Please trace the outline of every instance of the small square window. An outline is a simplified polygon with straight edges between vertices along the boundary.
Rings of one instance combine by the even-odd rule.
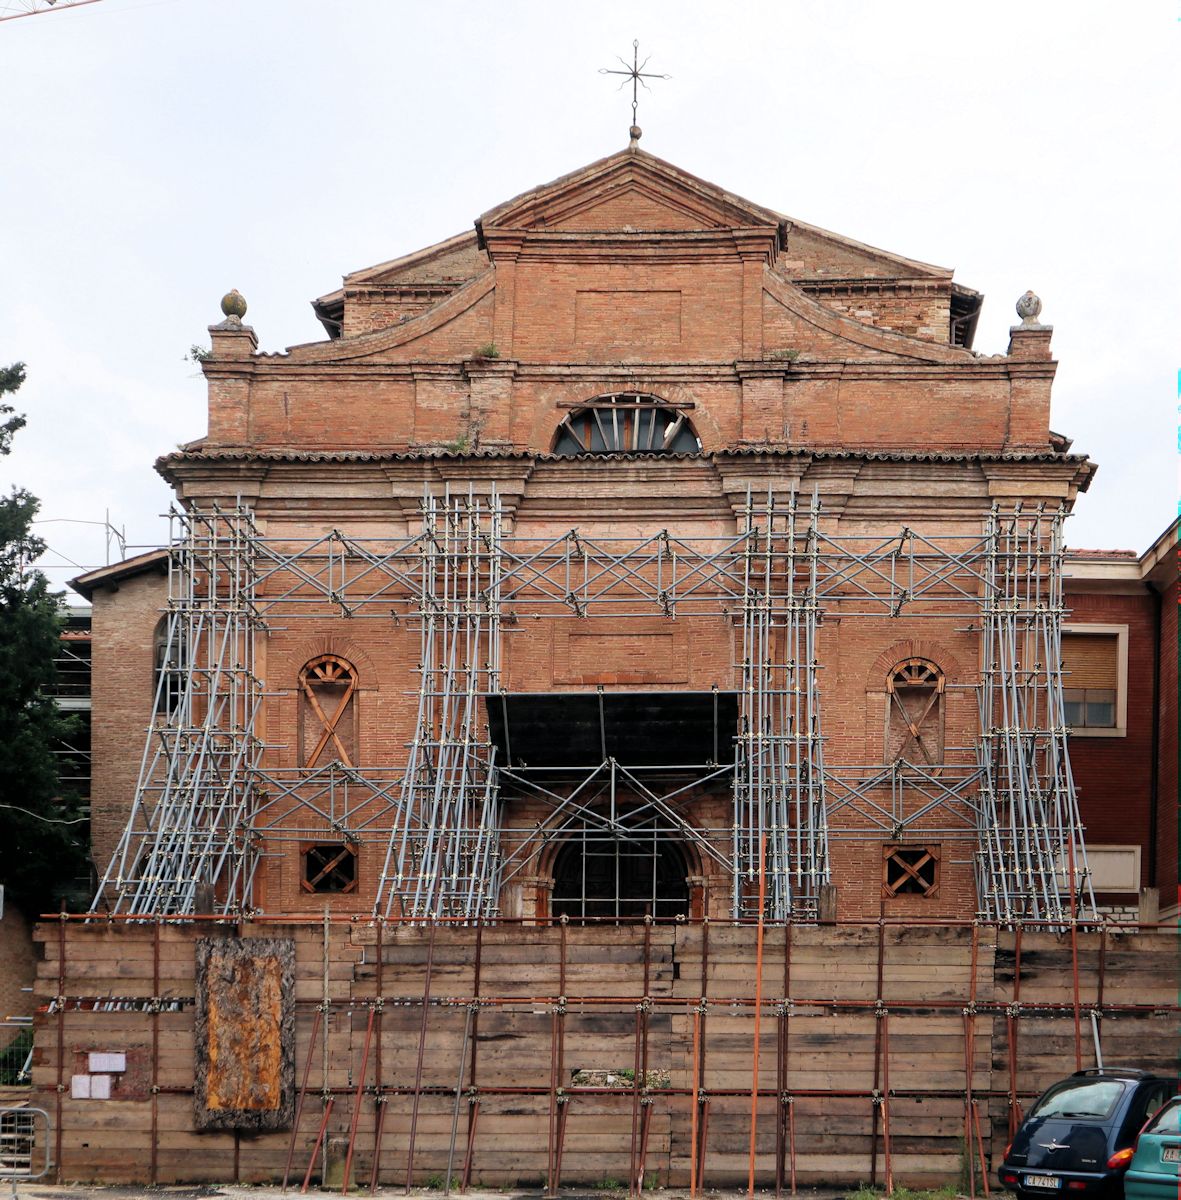
[[[343,843],[326,844],[310,844],[303,847],[301,858],[301,887],[304,892],[316,894],[350,894],[357,888],[357,862],[355,848]]]
[[[938,891],[938,853],[934,847],[910,845],[900,846],[885,846],[883,853],[884,860],[883,891],[886,897],[909,895],[932,896]]]

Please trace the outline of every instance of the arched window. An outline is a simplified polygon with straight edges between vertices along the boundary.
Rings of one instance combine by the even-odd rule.
[[[178,617],[175,622],[175,627],[170,630],[170,617],[166,615],[157,622],[153,637],[153,689],[155,700],[155,715],[163,717],[171,717],[179,706],[184,693],[187,656],[183,638],[183,630]]]
[[[639,918],[648,915],[663,919],[689,914],[691,897],[685,848],[679,839],[661,830],[655,818],[629,825],[626,834],[616,838],[603,835],[601,824],[582,823],[558,849],[553,862],[553,891],[550,907],[552,916],[574,919]]]
[[[944,675],[937,665],[925,659],[913,658],[896,665],[887,679],[887,702],[885,756],[887,762],[905,761],[920,766],[934,766],[942,763],[944,752],[944,724],[943,699],[945,688]]]
[[[300,673],[300,689],[299,752],[301,764],[309,768],[335,761],[351,766],[357,764],[356,694],[358,681],[354,667],[344,659],[334,655],[325,655],[308,662]]]
[[[669,404],[654,396],[634,393],[617,393],[596,398],[569,414],[559,426],[554,443],[554,452],[563,455],[578,455],[632,453],[700,453],[701,444],[682,406]]]

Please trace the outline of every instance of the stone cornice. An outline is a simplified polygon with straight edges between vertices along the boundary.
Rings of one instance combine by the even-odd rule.
[[[556,230],[484,228],[484,241],[491,260],[542,260],[572,262],[630,262],[647,259],[679,263],[710,261],[726,261],[754,257],[769,265],[774,262],[779,233],[776,226],[660,232],[647,231],[567,232]]]

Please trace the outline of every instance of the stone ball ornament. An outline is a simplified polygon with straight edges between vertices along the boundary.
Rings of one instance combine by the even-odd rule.
[[[1031,290],[1027,290],[1018,300],[1016,304],[1016,311],[1023,324],[1029,325],[1037,323],[1042,307],[1041,299]]]
[[[221,310],[226,318],[234,317],[240,320],[244,317],[247,311],[247,302],[241,293],[235,288],[222,297],[220,304]]]

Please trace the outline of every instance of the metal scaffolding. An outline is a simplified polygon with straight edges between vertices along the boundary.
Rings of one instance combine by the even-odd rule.
[[[975,865],[980,914],[993,919],[1058,918],[1094,911],[1066,745],[1061,672],[1062,511],[994,509],[977,534],[848,533],[827,528],[818,498],[771,493],[748,499],[729,535],[677,537],[671,531],[590,537],[576,528],[548,538],[507,531],[497,495],[425,496],[419,526],[400,538],[359,537],[335,530],[314,539],[262,534],[247,510],[175,513],[166,658],[132,814],[94,903],[131,914],[255,910],[258,863],[285,844],[333,839],[381,863],[374,912],[411,919],[495,917],[505,890],[567,847],[632,871],[640,860],[658,874],[661,841],[674,840],[715,878],[726,877],[733,916],[767,919],[815,920],[834,842],[933,839],[962,844]],[[489,713],[514,698],[502,681],[502,644],[531,622],[604,618],[708,619],[736,646],[730,684],[736,719],[724,745],[715,745],[674,745],[656,765],[601,748],[556,773],[497,750]],[[270,678],[266,693],[254,670],[256,649],[299,618],[380,622],[418,633],[418,708],[402,755],[298,766],[290,746],[263,743],[264,715],[291,682]],[[922,733],[922,721],[944,703],[944,678],[905,699],[889,684],[885,720],[902,730],[900,751],[837,761],[822,729],[822,625],[830,620],[940,621],[939,636],[970,631],[983,649],[982,663],[948,686],[974,695],[980,728],[964,745],[946,745]],[[730,823],[697,819],[693,804],[724,787],[730,796]]]
[[[259,845],[250,828],[263,752],[255,731],[262,691],[255,670],[256,634],[262,629],[255,604],[257,528],[248,510],[172,513],[168,602],[163,657],[157,664],[152,723],[148,731],[130,815],[94,902],[132,913],[192,913],[218,901],[230,910],[249,904]]]

